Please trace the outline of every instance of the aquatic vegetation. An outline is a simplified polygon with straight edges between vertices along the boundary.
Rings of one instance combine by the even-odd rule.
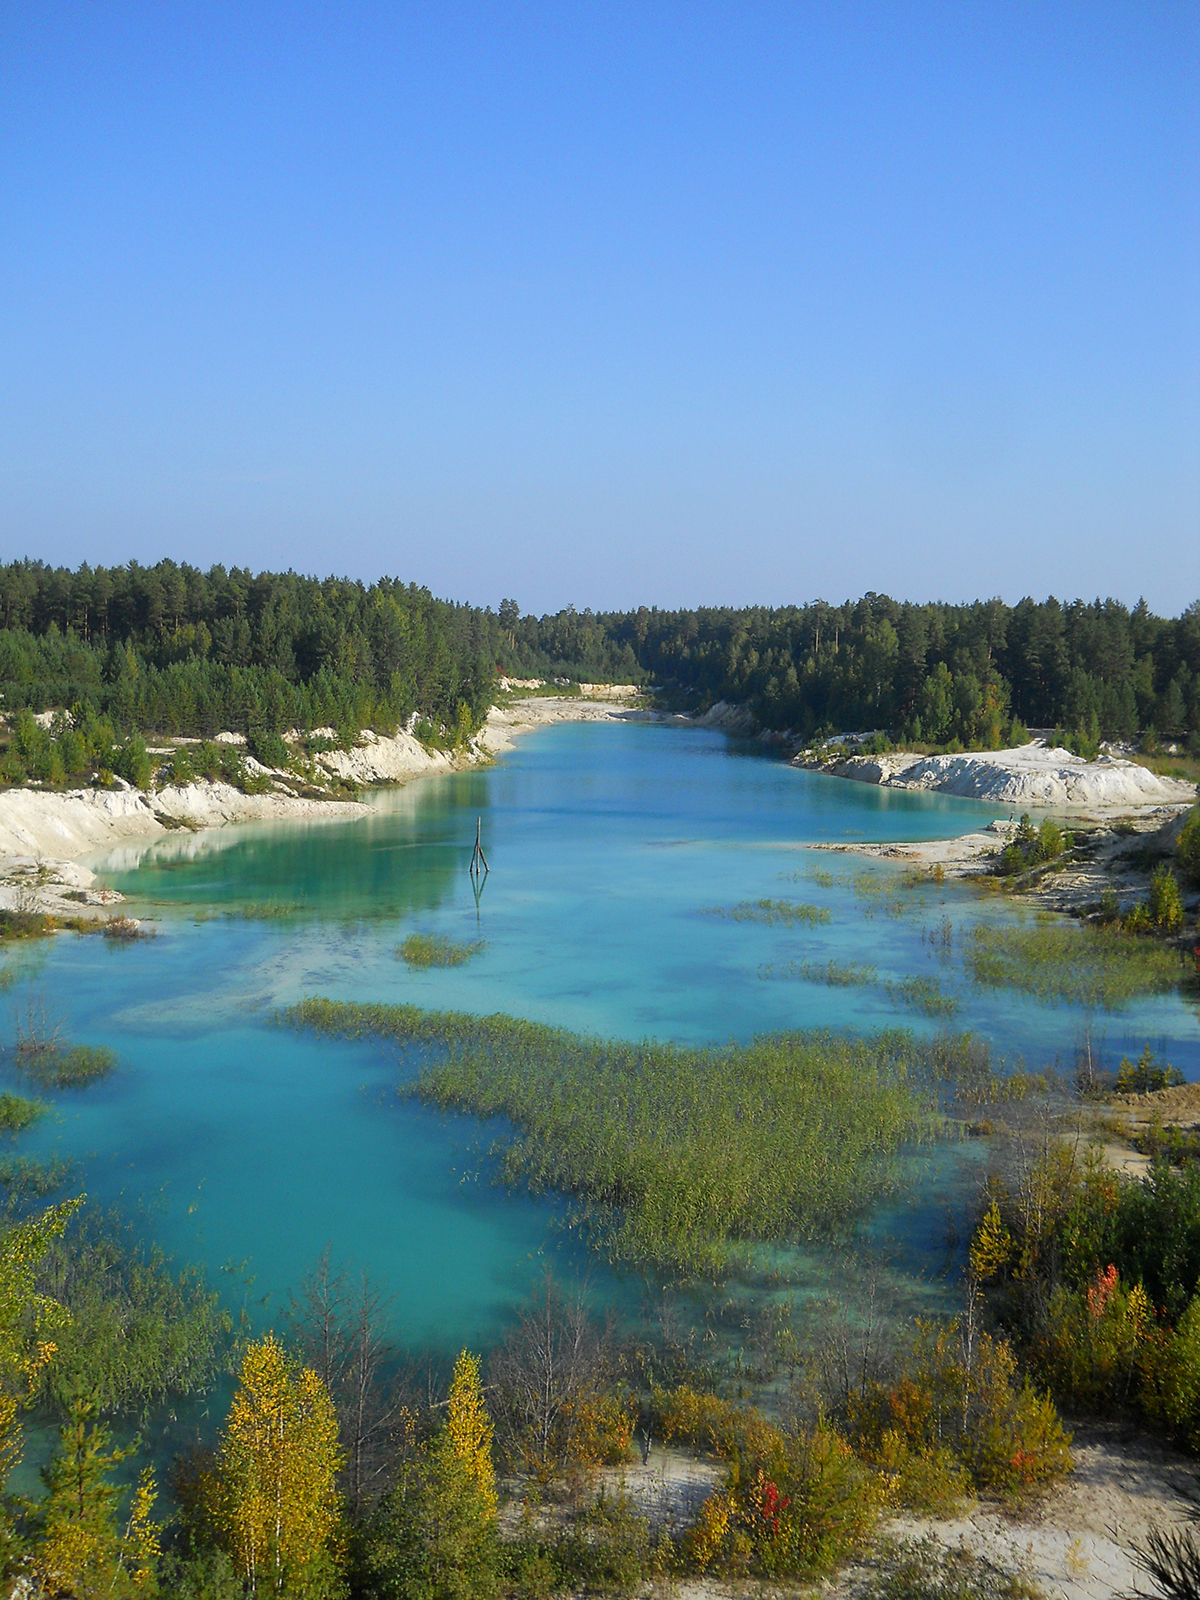
[[[813,925],[830,922],[831,915],[830,909],[806,903],[766,898],[755,901],[742,902],[727,908],[714,907],[706,908],[702,914],[738,922],[755,922],[770,925]]]
[[[41,1397],[62,1413],[79,1393],[92,1395],[105,1411],[140,1412],[171,1397],[204,1391],[227,1366],[231,1321],[197,1267],[175,1272],[158,1246],[144,1244],[117,1214],[90,1214],[85,1210],[73,1219],[65,1234],[51,1245],[38,1271],[37,1288],[68,1309],[71,1321],[55,1332],[56,1354],[42,1377]]]
[[[101,930],[104,938],[119,943],[128,943],[155,937],[157,931],[147,927],[136,919],[121,915],[108,917],[103,924]]]
[[[957,996],[944,992],[937,978],[913,976],[897,982],[889,982],[886,986],[889,997],[904,1005],[912,1007],[931,1017],[949,1017],[957,1014],[961,1003]]]
[[[57,1157],[44,1160],[34,1157],[13,1155],[0,1159],[0,1184],[6,1189],[5,1212],[9,1217],[20,1212],[32,1202],[42,1200],[65,1187],[74,1180],[78,1171],[77,1163]]]
[[[759,976],[765,978],[791,979],[834,987],[873,986],[877,980],[877,968],[872,965],[840,962],[831,958],[828,962],[804,961],[793,961],[777,967],[773,964],[766,964],[759,969]]]
[[[106,1047],[79,1045],[63,1047],[56,1044],[51,1047],[21,1053],[18,1046],[17,1063],[24,1072],[48,1088],[77,1088],[86,1086],[107,1076],[116,1066],[116,1054]]]
[[[446,936],[415,933],[406,938],[401,945],[397,947],[396,954],[410,966],[421,968],[436,967],[454,967],[464,964],[487,948],[487,940],[455,941]]]
[[[1179,952],[1158,942],[1102,927],[1064,927],[1041,923],[1018,927],[978,925],[971,929],[962,955],[967,973],[978,985],[1021,990],[1047,1002],[1063,1001],[1115,1010],[1142,995],[1168,992],[1178,984],[1185,970]]]
[[[43,1102],[6,1092],[0,1095],[0,1133],[16,1134],[24,1131],[38,1121],[50,1108]]]
[[[615,1261],[664,1265],[685,1273],[720,1273],[739,1244],[819,1235],[838,1229],[889,1189],[894,1176],[892,1159],[902,1144],[934,1129],[929,1100],[918,1086],[923,1060],[920,1046],[904,1032],[863,1039],[827,1033],[762,1036],[748,1045],[704,1048],[600,1040],[501,1015],[486,1017],[309,999],[282,1014],[289,1024],[340,1037],[389,1039],[417,1050],[421,1070],[407,1092],[443,1109],[509,1119],[515,1131],[496,1146],[504,1179],[536,1192],[558,1191],[575,1197],[593,1243]]]

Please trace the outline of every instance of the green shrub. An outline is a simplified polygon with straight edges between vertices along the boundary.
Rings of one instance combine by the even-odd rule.
[[[1071,1471],[1070,1442],[1050,1398],[1017,1379],[1017,1360],[1008,1342],[977,1330],[969,1337],[959,1318],[941,1325],[918,1321],[915,1339],[894,1380],[866,1382],[850,1395],[851,1436],[868,1460],[890,1464],[903,1484],[905,1456],[912,1456],[938,1467],[938,1451],[951,1450],[975,1486],[1016,1499],[1040,1489]],[[954,1484],[948,1462],[939,1464],[943,1483]]]
[[[1115,1092],[1125,1094],[1155,1092],[1184,1084],[1185,1078],[1180,1070],[1166,1063],[1158,1064],[1151,1048],[1147,1043],[1135,1064],[1127,1056],[1121,1059],[1115,1083]]]
[[[146,790],[150,788],[153,774],[152,764],[141,735],[135,732],[114,753],[113,770],[137,789]]]
[[[1148,913],[1151,924],[1158,932],[1170,935],[1178,932],[1183,927],[1184,911],[1178,883],[1169,865],[1163,864],[1155,870],[1152,876],[1148,900]]]
[[[1176,858],[1184,881],[1194,886],[1200,886],[1200,806],[1196,806],[1188,815],[1176,846]]]

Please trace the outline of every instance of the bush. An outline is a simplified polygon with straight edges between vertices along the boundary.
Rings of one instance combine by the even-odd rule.
[[[1200,886],[1200,806],[1196,806],[1188,815],[1176,846],[1176,857],[1183,880],[1194,886]]]
[[[1164,1089],[1181,1085],[1186,1081],[1182,1072],[1169,1064],[1157,1064],[1154,1053],[1147,1044],[1135,1064],[1127,1057],[1122,1058],[1115,1082],[1115,1092],[1124,1094],[1156,1092]]]
[[[734,1460],[724,1488],[708,1498],[684,1544],[685,1558],[697,1569],[774,1579],[817,1576],[835,1569],[860,1547],[873,1526],[882,1502],[879,1483],[846,1442],[826,1423],[808,1432],[771,1429],[764,1450]]]
[[[914,1343],[892,1383],[868,1382],[850,1395],[851,1436],[868,1459],[896,1474],[896,1485],[902,1494],[910,1457],[914,1484],[955,1489],[957,1476],[942,1452],[951,1451],[975,1486],[1018,1499],[1071,1471],[1069,1443],[1052,1401],[1016,1378],[1016,1358],[1008,1342],[981,1331],[972,1332],[956,1319],[942,1326],[918,1321]]]

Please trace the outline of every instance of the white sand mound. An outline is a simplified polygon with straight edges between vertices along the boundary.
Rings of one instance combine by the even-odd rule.
[[[890,787],[932,791],[1012,805],[1057,806],[1069,805],[1140,806],[1187,802],[1197,797],[1194,785],[1159,776],[1133,762],[1105,755],[1090,763],[1064,749],[1035,742],[1013,749],[957,755],[924,756],[901,752],[877,756],[853,756],[831,768],[837,775]]]

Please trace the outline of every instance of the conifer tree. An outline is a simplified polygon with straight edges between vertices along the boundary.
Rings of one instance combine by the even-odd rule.
[[[29,1573],[43,1595],[70,1595],[75,1600],[125,1600],[158,1594],[155,1569],[160,1552],[158,1525],[151,1519],[156,1493],[152,1468],[143,1469],[123,1528],[118,1513],[125,1491],[113,1481],[117,1468],[139,1448],[137,1442],[123,1448],[113,1447],[110,1431],[97,1422],[94,1402],[78,1401],[71,1406],[69,1420],[62,1430],[60,1451],[41,1474],[48,1492],[35,1514],[36,1535]]]
[[[343,1463],[335,1411],[328,1391],[316,1373],[290,1358],[273,1334],[247,1346],[218,1454],[215,1513],[228,1549],[251,1594],[288,1596],[290,1600],[324,1600],[341,1592],[336,1545],[341,1511],[335,1478]]]

